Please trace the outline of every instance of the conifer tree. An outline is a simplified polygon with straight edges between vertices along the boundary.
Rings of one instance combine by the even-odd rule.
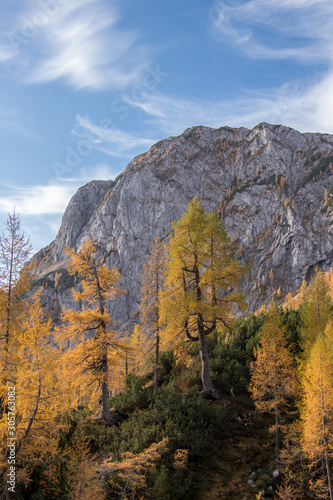
[[[316,342],[317,338],[322,335],[325,330],[328,321],[332,314],[332,310],[333,302],[330,296],[329,282],[325,278],[324,273],[317,271],[313,278],[309,287],[303,289],[302,296],[301,318],[304,325],[302,332],[302,346],[304,350],[304,358],[311,349],[312,345]]]
[[[140,316],[141,330],[143,338],[147,340],[144,346],[144,361],[147,362],[147,357],[151,356],[152,350],[154,353],[154,381],[156,388],[158,385],[158,376],[159,364],[161,319],[160,304],[162,288],[164,280],[165,252],[160,238],[155,237],[143,268],[140,307]]]
[[[333,499],[333,491],[331,462],[333,455],[333,443],[332,438],[333,430],[333,328],[331,322],[326,328],[324,333],[317,337],[303,366],[301,382],[303,391],[303,402],[301,408],[301,423],[303,432],[302,447],[309,460],[312,471],[317,471],[315,478],[312,482],[313,492],[320,497]],[[318,469],[321,473],[318,478]]]
[[[280,420],[281,410],[286,406],[288,398],[292,396],[295,392],[296,386],[296,381],[293,360],[285,341],[284,334],[287,328],[282,324],[277,306],[274,303],[270,308],[267,319],[258,335],[259,339],[259,346],[255,351],[255,360],[253,364],[251,383],[249,388],[255,403],[256,409],[260,412],[274,412],[275,418],[276,460],[279,460],[280,452]]]
[[[147,471],[155,465],[168,450],[168,438],[163,438],[161,442],[153,443],[141,453],[135,454],[129,452],[121,453],[121,461],[114,461],[112,456],[104,460],[99,467],[99,472],[102,477],[110,477],[111,487],[113,487],[113,491],[117,492],[123,499],[128,497],[124,495],[128,492],[132,493],[131,498],[143,498],[139,493],[144,492],[146,487],[146,479]],[[119,494],[119,484],[111,478],[116,473],[125,485]]]
[[[294,422],[283,426],[284,446],[281,451],[279,469],[281,473],[282,477],[277,493],[277,498],[283,500],[312,500],[312,496],[309,496],[309,471],[305,465],[306,461],[306,458],[301,445],[301,426],[298,420]]]
[[[108,406],[109,386],[109,372],[110,350],[126,350],[126,345],[117,337],[116,332],[112,329],[113,325],[111,316],[106,309],[107,302],[115,298],[116,294],[123,293],[117,286],[120,278],[120,272],[115,268],[108,268],[104,262],[104,258],[96,258],[97,247],[91,240],[87,240],[79,252],[66,248],[70,259],[68,271],[72,275],[77,275],[80,280],[81,291],[73,291],[73,300],[82,302],[82,311],[69,310],[64,313],[63,319],[67,327],[62,329],[59,337],[65,345],[69,343],[73,346],[80,342],[77,350],[81,367],[92,375],[93,381],[97,381],[101,390],[101,408],[103,420],[110,425],[118,422],[117,418],[111,414]]]
[[[67,458],[66,463],[69,470],[69,475],[68,480],[71,497],[71,500],[104,500],[106,496],[102,488],[100,479],[97,473],[97,465],[96,461],[89,449],[90,440],[85,435],[82,426],[80,424],[74,433],[71,446],[68,446],[66,452]]]
[[[61,351],[58,346],[54,344],[52,323],[42,308],[39,294],[29,299],[29,305],[21,315],[15,327],[15,337],[17,341],[17,355],[15,361],[12,381],[8,386],[8,392],[11,396],[8,403],[8,408],[11,413],[5,414],[0,421],[1,444],[11,442],[15,449],[15,465],[20,464],[20,469],[16,469],[16,476],[17,480],[27,481],[31,470],[31,465],[44,464],[58,455],[58,442],[61,431],[66,429],[66,423],[62,417],[71,407],[72,398],[65,380],[60,379],[59,367],[61,360]],[[7,446],[0,447],[4,452],[0,459],[1,467],[1,475],[5,474],[8,464],[5,451]],[[8,427],[8,416],[13,423],[12,427]]]
[[[19,315],[22,305],[20,302],[24,293],[28,290],[30,282],[29,278],[28,269],[24,266],[31,252],[32,248],[29,240],[21,230],[20,223],[20,217],[14,210],[13,215],[9,214],[6,223],[6,228],[0,237],[0,325],[1,331],[0,335],[1,349],[1,387],[3,392],[7,380],[10,376],[10,371],[12,363],[12,351],[14,347],[13,330],[15,322]],[[1,410],[3,397],[1,397],[0,404],[0,412]]]
[[[177,221],[173,223],[173,233],[170,237],[167,247],[168,258],[164,291],[161,306],[163,320],[166,325],[165,335],[182,337],[184,334],[188,340],[199,342],[203,391],[205,397],[216,399],[220,397],[211,380],[207,342],[206,337],[217,328],[228,323],[232,314],[234,306],[242,304],[242,298],[237,289],[245,269],[234,257],[234,250],[231,245],[227,232],[216,214],[211,211],[208,215],[203,209],[199,200],[195,198],[189,203],[186,213]]]

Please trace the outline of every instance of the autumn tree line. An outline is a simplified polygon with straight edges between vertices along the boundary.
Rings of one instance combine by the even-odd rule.
[[[0,314],[1,336],[0,436],[1,444],[0,471],[1,483],[0,498],[63,499],[150,498],[194,498],[195,482],[191,464],[208,449],[217,433],[222,437],[227,431],[227,416],[207,401],[218,401],[237,392],[250,394],[258,411],[273,414],[272,435],[275,443],[272,457],[281,473],[274,498],[289,499],[333,498],[331,470],[333,418],[332,305],[333,296],[331,275],[317,272],[309,285],[304,282],[296,297],[288,295],[283,309],[274,303],[266,310],[246,318],[246,300],[240,292],[241,280],[250,269],[235,258],[235,251],[223,224],[214,212],[206,213],[196,197],[190,202],[184,215],[174,222],[166,244],[156,236],[148,253],[143,269],[139,320],[131,333],[120,333],[109,312],[109,304],[127,291],[120,288],[121,276],[117,268],[109,268],[95,241],[87,240],[77,252],[67,247],[68,271],[74,278],[73,296],[75,307],[62,312],[60,321],[54,323],[43,307],[41,290],[34,291],[34,265],[26,263],[32,247],[20,228],[20,218],[15,212],[9,216],[0,244]],[[15,443],[14,462],[10,464],[8,443]],[[178,483],[178,496],[169,487]],[[9,487],[15,475],[14,491]],[[60,276],[55,274],[55,289]]]

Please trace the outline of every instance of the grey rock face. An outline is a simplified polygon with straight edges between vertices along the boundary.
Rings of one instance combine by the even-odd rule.
[[[39,271],[42,272],[53,267],[57,268],[62,261],[66,260],[64,250],[67,245],[72,248],[76,248],[76,244],[80,236],[90,219],[93,213],[102,201],[106,193],[110,190],[113,185],[113,181],[92,181],[80,188],[72,198],[63,216],[61,226],[56,239],[49,245],[45,248],[39,251],[34,257],[39,264]]]
[[[123,276],[121,286],[128,292],[110,305],[110,309],[121,328],[130,327],[135,320],[139,309],[141,273],[144,260],[154,237],[167,238],[173,221],[183,214],[189,201],[196,196],[201,200],[205,209],[219,212],[238,251],[238,257],[245,262],[252,261],[252,268],[243,285],[250,311],[254,311],[264,303],[269,303],[279,288],[282,296],[301,285],[302,280],[310,278],[316,265],[325,270],[332,266],[333,252],[330,190],[333,184],[333,136],[324,134],[302,134],[285,126],[262,123],[252,130],[245,129],[192,127],[179,136],[166,139],[152,146],[148,152],[133,159],[115,182],[94,181],[81,188],[71,201],[65,213],[60,231],[54,243],[39,253],[39,268],[41,272],[66,266],[65,243],[78,250],[87,237],[96,238],[108,265],[118,267]],[[72,304],[67,290],[58,301],[63,308]],[[49,301],[53,292],[48,290]]]

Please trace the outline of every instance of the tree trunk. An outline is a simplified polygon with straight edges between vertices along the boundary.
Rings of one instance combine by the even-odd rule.
[[[29,434],[32,426],[35,420],[36,416],[38,412],[40,399],[41,399],[42,389],[42,381],[40,375],[39,377],[39,385],[37,397],[36,399],[36,403],[29,421],[27,425],[24,433],[22,437],[18,443],[16,447],[16,455],[18,454],[25,440]]]
[[[327,475],[328,487],[330,496],[330,500],[332,500],[333,498],[333,497],[332,478],[330,466],[330,463],[328,453],[325,445],[325,462]],[[326,446],[326,443],[325,444]]]
[[[210,365],[207,346],[206,333],[205,331],[203,317],[201,313],[198,313],[197,316],[198,334],[199,344],[201,363],[202,375],[203,395],[205,399],[221,399],[221,396],[213,385],[210,374]],[[199,303],[202,301],[202,293],[200,285],[200,273],[198,265],[198,258],[196,254],[194,254],[195,260],[195,264],[193,268],[195,275],[196,298]]]
[[[12,297],[12,290],[13,268],[14,242],[12,237],[11,245],[10,264],[10,268],[8,284],[7,298],[6,315],[5,344],[3,348],[4,354],[3,381],[2,379],[3,386],[6,386],[8,379],[10,368],[10,364],[9,359],[10,357],[9,352],[10,332]],[[2,415],[4,411],[5,407],[5,398],[1,397],[0,400],[0,415]]]
[[[323,376],[322,363],[321,352],[319,353],[320,367],[320,381],[321,401],[322,427],[324,450],[324,454],[328,485],[330,500],[333,500],[333,495],[332,480],[330,464],[328,453],[328,447],[327,430],[325,412],[325,397],[323,383]]]
[[[279,416],[278,409],[279,408],[275,407],[275,425],[276,443],[276,460],[279,461],[280,457],[280,453],[279,455],[280,449],[280,431]]]
[[[154,379],[154,383],[155,387],[158,387],[159,383],[158,379],[159,369],[159,327],[157,326],[156,334],[156,338],[155,357],[155,362]]]
[[[210,374],[210,365],[207,347],[206,335],[203,333],[199,333],[199,343],[201,363],[201,374],[203,389],[203,395],[205,399],[212,399],[214,400],[221,399],[221,396],[217,390],[214,386]]]
[[[101,364],[102,371],[101,392],[101,406],[102,416],[103,418],[107,424],[111,424],[111,414],[108,405],[108,386],[107,382],[108,370],[108,362],[107,355],[105,352],[102,357]]]
[[[122,419],[118,412],[111,413],[108,404],[108,385],[107,381],[108,369],[108,362],[107,353],[105,353],[102,358],[101,362],[102,370],[101,393],[101,411],[102,417],[107,425],[112,425],[117,424],[122,421]]]

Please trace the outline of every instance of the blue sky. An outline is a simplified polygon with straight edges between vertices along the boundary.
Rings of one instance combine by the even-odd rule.
[[[301,131],[333,133],[333,0],[167,0],[26,0],[2,0],[0,24],[0,220],[2,224],[14,207],[21,215],[22,225],[37,250],[54,239],[66,206],[78,187],[93,179],[111,179],[120,173],[133,156],[147,150],[152,144],[170,135],[176,135],[193,125],[251,127],[262,121],[285,124]]]

